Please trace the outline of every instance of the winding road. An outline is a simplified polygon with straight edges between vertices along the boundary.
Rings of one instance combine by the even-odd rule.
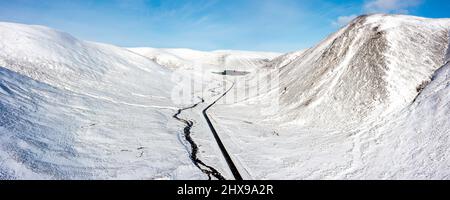
[[[210,129],[213,134],[216,141],[228,165],[233,175],[236,180],[243,180],[237,168],[233,162],[224,145],[221,140],[210,119],[207,114],[208,109],[209,109],[225,96],[234,86],[234,82],[233,85],[223,94],[215,101],[203,110],[203,114],[207,122]]]

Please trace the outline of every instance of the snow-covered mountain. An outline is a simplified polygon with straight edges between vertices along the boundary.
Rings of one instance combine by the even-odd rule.
[[[142,179],[169,178],[203,178],[202,173],[193,166],[187,154],[185,145],[180,142],[179,131],[182,125],[172,120],[172,116],[178,108],[170,101],[171,91],[175,84],[171,80],[171,71],[146,58],[124,49],[110,45],[81,41],[68,34],[39,26],[32,26],[0,22],[0,179],[10,178],[29,179],[119,179],[123,178]]]
[[[182,67],[188,68],[189,67],[193,68],[201,66],[210,68],[214,68],[236,70],[253,70],[257,66],[269,63],[274,58],[280,55],[279,53],[263,52],[236,51],[234,50],[220,50],[208,52],[188,49],[161,49],[144,47],[142,48],[128,48],[132,51],[149,58],[159,64],[167,67],[176,69]]]
[[[324,127],[336,127],[351,123],[356,124],[368,118],[377,118],[402,109],[411,103],[423,87],[429,82],[435,70],[443,66],[445,53],[448,47],[450,20],[428,19],[409,16],[394,15],[373,15],[359,17],[345,27],[316,46],[302,53],[298,57],[282,66],[280,70],[280,88],[286,88],[287,92],[281,96],[281,121],[292,121],[297,124]]]
[[[249,179],[444,179],[450,178],[450,162],[448,154],[450,152],[449,91],[450,72],[448,67],[450,19],[429,19],[400,15],[371,15],[359,17],[314,47],[307,50],[283,55],[275,59],[265,67],[272,73],[279,73],[280,86],[274,89],[281,94],[279,110],[275,115],[263,115],[265,107],[257,104],[249,104],[252,100],[240,101],[234,104],[218,105],[212,109],[219,131],[227,138],[224,143],[228,146],[245,177]],[[269,101],[274,97],[269,93],[265,93],[252,99],[259,101]]]

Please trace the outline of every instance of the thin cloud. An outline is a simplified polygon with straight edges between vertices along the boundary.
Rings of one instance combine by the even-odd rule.
[[[410,10],[422,4],[422,0],[406,0],[408,1],[402,0],[369,0],[364,3],[361,8],[362,12],[360,14],[380,13],[397,14],[409,14]],[[350,22],[359,15],[353,13],[352,15],[340,16],[334,21],[331,23],[335,26],[340,26],[338,27],[344,26]]]
[[[402,0],[373,0],[365,3],[364,7],[364,11],[367,13],[398,13],[405,14],[409,13],[409,9],[419,6],[422,2],[421,0],[406,0],[408,1]]]
[[[341,26],[345,26],[346,25],[358,16],[356,15],[351,15],[347,16],[339,16],[338,19],[333,22],[333,25],[341,27]]]

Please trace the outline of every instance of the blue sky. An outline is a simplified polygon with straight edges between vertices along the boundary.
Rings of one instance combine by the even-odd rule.
[[[16,22],[20,23],[44,25],[67,32],[81,39],[114,44],[119,46],[130,47],[144,46],[173,48],[178,47],[202,50],[231,49],[286,52],[311,47],[357,15],[368,13],[401,13],[435,18],[450,17],[450,4],[440,0],[298,0],[39,0],[0,0],[0,21]]]

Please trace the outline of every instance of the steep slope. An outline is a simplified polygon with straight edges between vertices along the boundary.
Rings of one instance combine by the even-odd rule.
[[[365,133],[370,136],[365,138],[361,144],[363,146],[371,146],[377,141],[381,139],[385,141],[384,145],[380,145],[370,153],[375,156],[371,159],[367,159],[370,155],[363,156],[367,161],[366,165],[379,169],[371,173],[372,175],[377,173],[381,169],[389,167],[393,169],[390,173],[385,173],[386,177],[422,179],[450,179],[450,133],[449,135],[450,125],[449,117],[450,111],[450,54],[446,54],[446,65],[436,71],[433,76],[430,83],[424,88],[414,102],[400,113],[386,120],[386,124],[380,123]]]
[[[365,119],[374,119],[402,109],[413,101],[422,86],[429,82],[433,72],[443,64],[449,36],[450,20],[442,19],[427,19],[409,16],[393,15],[373,15],[359,17],[338,32],[332,35],[315,47],[308,50],[280,70],[280,88],[287,88],[287,92],[281,95],[281,112],[280,121],[288,121],[310,126],[331,127],[340,127],[352,124],[356,124]]]
[[[267,63],[266,67],[270,68],[279,69],[283,68],[288,65],[292,62],[296,60],[302,59],[302,57],[307,50],[299,50],[301,51],[297,51],[284,54],[277,57],[272,60],[270,61],[272,62]]]
[[[449,115],[450,111],[450,65],[448,64],[436,71],[431,82],[420,94],[412,104],[399,113],[380,122],[368,130],[363,130],[358,136],[355,149],[359,147],[361,163],[356,165],[350,170],[353,177],[364,178],[364,177],[379,178],[412,179],[450,179],[450,137],[449,133],[450,127]]]
[[[171,91],[175,84],[170,80],[172,72],[148,59],[124,49],[109,45],[81,41],[67,34],[43,27],[0,22],[0,179],[113,179],[130,178],[135,179],[178,178],[207,178],[189,160],[187,148],[179,130],[184,126],[171,118],[178,108],[171,102]]]

